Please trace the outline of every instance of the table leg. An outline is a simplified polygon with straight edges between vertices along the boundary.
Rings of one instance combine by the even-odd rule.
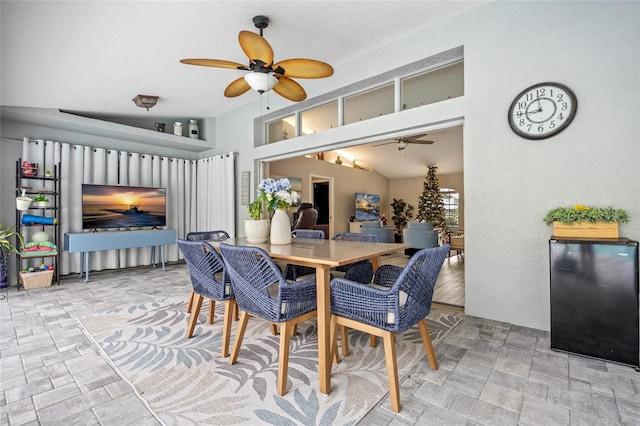
[[[79,254],[81,255],[80,264],[80,271],[79,278],[82,278],[83,273],[84,261],[85,254],[86,253],[82,252]]]
[[[88,282],[89,280],[89,262],[90,252],[86,252],[84,253],[85,263],[85,282]]]
[[[154,269],[156,267],[155,258],[155,250],[156,246],[152,246],[151,249],[151,262]]]
[[[163,271],[166,271],[165,264],[165,249],[164,245],[161,245],[160,248],[161,253],[161,257],[162,267]]]
[[[318,333],[318,351],[319,361],[318,365],[320,384],[319,391],[324,394],[329,394],[331,386],[330,382],[331,374],[331,352],[330,329],[330,267],[325,265],[316,265],[316,272],[317,311]]]

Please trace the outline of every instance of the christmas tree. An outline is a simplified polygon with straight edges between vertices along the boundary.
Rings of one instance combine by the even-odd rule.
[[[436,175],[436,171],[437,167],[432,166],[428,168],[428,172],[423,185],[423,192],[419,198],[418,211],[416,220],[420,222],[430,222],[434,229],[439,228],[443,229],[447,236],[449,232],[448,226],[445,220],[445,210],[442,196],[440,191],[438,179]]]

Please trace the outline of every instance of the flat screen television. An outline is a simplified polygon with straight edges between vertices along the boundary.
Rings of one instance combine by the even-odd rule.
[[[82,184],[82,219],[83,229],[126,228],[135,227],[139,228],[154,227],[166,227],[166,188],[161,188],[115,185]]]
[[[364,193],[355,193],[355,219],[358,221],[367,221],[380,220],[380,195]]]

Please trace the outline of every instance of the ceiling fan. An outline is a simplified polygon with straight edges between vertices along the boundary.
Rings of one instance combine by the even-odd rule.
[[[237,97],[252,88],[261,94],[272,89],[281,96],[295,102],[304,100],[307,95],[303,88],[292,78],[323,78],[331,76],[334,71],[330,65],[317,60],[300,58],[284,60],[274,64],[274,53],[270,45],[263,37],[263,29],[268,26],[269,20],[268,16],[256,16],[252,19],[254,24],[260,31],[260,35],[247,31],[240,31],[238,38],[240,46],[245,54],[249,59],[249,64],[245,65],[230,61],[214,59],[182,59],[180,62],[185,64],[242,70],[250,72],[230,83],[223,94],[227,97]]]
[[[417,144],[429,145],[435,142],[431,140],[421,140],[419,139],[427,135],[427,133],[422,134],[414,135],[413,136],[397,138],[390,142],[387,142],[371,146],[374,147],[381,146],[396,143],[398,151],[404,150],[410,143]]]

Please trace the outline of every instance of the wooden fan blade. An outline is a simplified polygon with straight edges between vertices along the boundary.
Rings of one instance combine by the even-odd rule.
[[[285,60],[273,65],[273,69],[275,70],[279,67],[285,70],[284,75],[290,78],[305,78],[309,79],[320,78],[324,78],[333,75],[334,71],[330,65],[320,61],[310,59],[298,58],[296,59],[291,59]]]
[[[279,80],[278,84],[273,88],[274,91],[283,97],[292,101],[297,102],[301,101],[305,99],[307,95],[302,86],[293,80],[289,78],[284,76],[280,76],[276,74],[276,76]]]
[[[225,90],[224,96],[229,97],[236,97],[243,94],[249,90],[250,90],[250,86],[244,79],[244,77],[240,77],[229,84]]]
[[[422,140],[408,140],[407,143],[416,144],[422,144],[429,145],[434,143],[434,141],[428,140],[420,141]]]
[[[255,33],[248,31],[241,31],[238,37],[240,46],[248,58],[255,63],[255,60],[263,61],[267,65],[272,65],[274,54],[272,49],[268,42],[261,36]]]
[[[184,59],[180,60],[181,63],[186,64],[203,66],[234,69],[248,70],[249,68],[245,65],[230,61],[213,59],[206,59],[195,58],[191,59]]]
[[[372,147],[376,147],[390,144],[394,144],[398,142],[395,141],[390,141],[392,142],[387,142],[374,145],[372,145]]]

